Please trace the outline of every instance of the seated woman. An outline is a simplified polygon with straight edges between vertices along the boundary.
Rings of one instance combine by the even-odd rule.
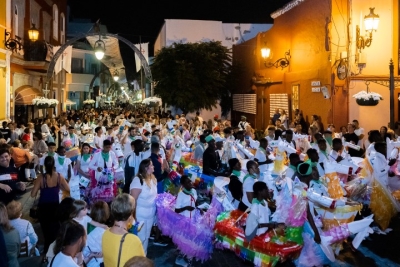
[[[17,230],[11,226],[10,222],[8,218],[6,206],[2,203],[0,201],[0,230],[3,234],[8,258],[8,266],[17,267],[19,266],[18,258],[20,251],[21,242],[20,240],[20,236]]]
[[[49,266],[80,267],[83,263],[81,259],[78,263],[76,259],[82,258],[78,256],[81,252],[86,243],[86,233],[84,228],[78,223],[72,220],[70,220],[63,223],[57,236],[54,248],[54,252],[55,256],[51,261]]]
[[[100,253],[101,257],[99,258],[92,259],[87,263],[87,267],[99,267],[102,262],[103,264],[102,251],[102,239],[105,229],[101,227],[96,227],[91,232],[88,228],[89,235],[88,233],[86,245],[84,248],[83,253],[85,257],[89,257],[93,253]],[[102,201],[97,201],[93,206],[91,210],[90,215],[91,219],[101,224],[106,224],[106,223],[110,216],[110,211],[108,206],[106,202]]]
[[[84,227],[86,232],[87,232],[88,224],[90,224],[96,227],[100,227],[104,229],[108,229],[108,227],[107,226],[96,221],[92,220],[92,218],[87,215],[87,211],[88,211],[86,202],[82,200],[74,200],[71,213],[70,218],[76,221]]]
[[[21,243],[28,241],[28,247],[29,255],[32,251],[33,248],[35,251],[35,255],[39,257],[39,251],[35,247],[38,241],[38,237],[31,223],[27,220],[21,218],[22,212],[22,203],[15,201],[13,201],[7,204],[7,211],[11,226],[15,228],[19,232]]]
[[[114,219],[114,222],[112,227],[104,232],[102,239],[102,247],[104,262],[104,266],[123,266],[131,257],[138,256],[145,256],[142,244],[139,238],[135,235],[128,233],[128,225],[132,225],[134,219],[135,205],[135,201],[133,197],[125,193],[117,196],[111,203],[111,214]]]

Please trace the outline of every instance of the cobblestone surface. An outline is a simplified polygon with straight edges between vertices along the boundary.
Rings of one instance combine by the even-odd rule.
[[[400,267],[400,237],[400,219],[398,219],[393,227],[394,231],[387,236],[378,235],[374,235],[365,241],[366,245],[363,244],[355,253],[349,248],[345,248],[340,254],[335,262],[330,265],[330,267],[350,267],[354,266],[367,267]],[[232,252],[227,250],[223,251],[215,249],[211,259],[205,262],[193,262],[192,266],[197,267],[249,267],[253,266],[250,262],[246,262],[239,258]],[[157,267],[175,267],[175,261],[178,251],[172,243],[165,247],[154,246],[150,241],[147,255],[150,259],[154,260]],[[39,238],[39,242],[43,239],[41,232],[40,225],[38,222],[29,217],[29,211],[33,204],[34,199],[29,197],[32,186],[28,186],[27,191],[19,200],[23,206],[23,218],[31,221]],[[19,266],[24,267],[43,267],[47,265],[41,264],[39,256],[33,258],[28,258]],[[286,262],[278,265],[281,267],[295,266],[290,262]],[[43,244],[39,243],[40,250]]]

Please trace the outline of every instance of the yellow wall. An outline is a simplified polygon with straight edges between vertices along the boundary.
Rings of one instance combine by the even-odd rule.
[[[256,73],[274,81],[282,81],[282,84],[273,85],[266,90],[267,101],[264,109],[264,113],[269,119],[269,99],[268,95],[272,93],[287,93],[291,98],[292,92],[292,85],[300,84],[299,107],[307,120],[311,123],[311,116],[315,114],[319,115],[325,127],[329,123],[333,122],[332,98],[326,100],[321,92],[317,93],[312,92],[311,85],[311,81],[320,81],[322,87],[324,85],[331,91],[332,86],[331,83],[331,63],[329,60],[330,52],[326,45],[326,18],[330,18],[331,14],[331,5],[330,1],[309,0],[311,1],[306,1],[275,19],[273,27],[268,31],[258,35],[257,52],[259,61],[256,64]],[[261,48],[265,46],[269,47],[273,53],[271,61],[273,62],[283,57],[286,51],[290,50],[291,57],[289,67],[282,70],[281,68],[266,68],[260,54]]]
[[[375,7],[375,14],[379,14],[380,20],[378,31],[373,33],[373,40],[371,46],[364,49],[362,53],[366,55],[366,68],[362,70],[362,74],[358,77],[384,76],[388,77],[389,73],[389,63],[392,58],[395,60],[395,76],[398,75],[397,71],[398,67],[397,60],[398,55],[393,51],[396,51],[398,46],[398,20],[397,1],[391,0],[369,1],[353,1],[352,12],[353,23],[351,25],[353,33],[353,51],[356,50],[355,44],[356,34],[356,25],[361,25],[361,33],[363,36],[365,32],[363,20],[364,16],[369,14],[369,7]],[[364,107],[357,105],[355,99],[351,96],[366,89],[365,81],[361,80],[359,81],[351,81],[349,85],[349,100],[350,120],[358,119],[361,125],[366,131],[378,129],[382,126],[387,126],[390,120],[390,101],[389,88],[375,83],[371,82],[368,90],[381,94],[384,99],[377,106],[371,107]],[[395,94],[395,102],[397,107],[397,94]]]
[[[6,97],[6,68],[0,66],[0,117],[0,121],[5,119],[6,117],[6,105],[5,101]],[[0,47],[1,49],[5,49],[4,44],[4,33],[6,22],[6,0],[0,0]],[[5,63],[6,57],[5,53],[4,53],[0,51],[0,62],[1,60],[4,64]]]

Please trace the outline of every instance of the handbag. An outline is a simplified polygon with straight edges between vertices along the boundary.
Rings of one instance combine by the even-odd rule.
[[[128,233],[125,233],[122,237],[120,243],[119,249],[118,260],[117,267],[120,267],[120,259],[122,251],[122,246],[126,236]]]
[[[31,208],[30,207],[29,216],[32,218],[37,219],[38,217],[38,207],[36,201],[36,196],[35,199]]]

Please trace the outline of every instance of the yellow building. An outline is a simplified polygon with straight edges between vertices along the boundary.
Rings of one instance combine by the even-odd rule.
[[[256,129],[264,130],[270,123],[270,119],[277,108],[286,110],[291,120],[295,109],[301,109],[307,122],[311,123],[314,114],[320,117],[325,130],[330,123],[335,124],[337,130],[356,118],[365,132],[387,126],[392,112],[395,121],[400,121],[400,88],[397,83],[400,79],[399,54],[399,8],[398,1],[392,0],[369,1],[359,0],[337,0],[333,1],[309,0],[293,0],[270,15],[275,22],[271,29],[244,43],[233,47],[233,63],[246,70],[241,76],[234,94],[232,120],[238,120],[243,113]],[[360,105],[353,96],[367,89],[367,82],[370,91],[380,94],[383,99],[376,105]],[[370,8],[374,8],[374,14],[379,15],[379,24],[376,30],[368,31],[365,24],[365,17],[370,18]],[[395,87],[394,92],[391,96],[389,89],[389,61],[393,59]],[[242,102],[244,107],[253,106],[256,112],[249,114],[239,108]],[[253,97],[242,98],[248,102],[235,100],[250,92]],[[394,98],[394,106],[390,108],[390,97]],[[263,50],[267,53],[263,56]]]
[[[5,43],[5,34],[4,34],[7,29],[7,20],[6,16],[7,4],[8,1],[4,0],[0,0],[0,60],[0,117],[0,121],[10,118],[10,112],[9,99],[10,95],[9,91],[10,85],[10,58],[11,52],[5,49]]]

